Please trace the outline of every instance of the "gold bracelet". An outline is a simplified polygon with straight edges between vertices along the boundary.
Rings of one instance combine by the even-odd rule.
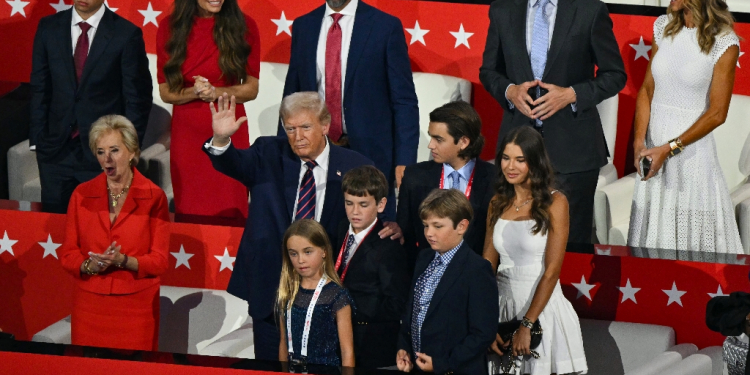
[[[96,275],[99,273],[93,271],[89,268],[90,262],[91,264],[91,259],[89,258],[83,263],[85,271],[88,275]]]

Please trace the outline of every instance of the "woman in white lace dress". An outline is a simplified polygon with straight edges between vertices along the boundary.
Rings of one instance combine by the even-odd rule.
[[[510,352],[518,365],[512,373],[539,375],[582,373],[588,371],[578,316],[570,303],[563,295],[559,281],[569,230],[569,209],[566,197],[552,188],[554,175],[541,135],[530,127],[524,126],[511,131],[501,143],[496,161],[501,170],[497,192],[490,203],[485,244],[483,256],[497,269],[500,313],[499,322],[506,322],[516,318],[522,321],[513,337],[512,348],[498,336],[491,349],[497,354],[490,356],[490,374],[501,373],[502,363],[509,364],[508,357],[502,358],[503,353]],[[540,357],[530,357],[531,330],[523,324],[531,325],[538,320],[543,331],[541,342],[534,350]]]
[[[673,0],[668,9],[668,14],[660,17],[654,22],[654,38],[651,61],[637,99],[636,107],[634,152],[636,169],[643,178],[635,183],[628,239],[629,246],[727,253],[741,253],[742,249],[732,203],[718,160],[715,141],[711,131],[725,121],[733,89],[736,63],[739,55],[739,39],[733,31],[733,20],[724,0]],[[640,166],[640,158],[647,158],[652,161],[649,173],[643,176]]]

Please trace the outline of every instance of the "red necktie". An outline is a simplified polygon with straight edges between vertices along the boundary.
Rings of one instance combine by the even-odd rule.
[[[87,33],[91,26],[85,22],[81,22],[77,24],[81,29],[81,34],[78,39],[75,50],[74,55],[74,62],[76,71],[76,75],[77,81],[81,81],[80,80],[87,57],[89,49],[89,38]]]
[[[342,37],[342,30],[338,22],[343,15],[339,13],[330,14],[333,19],[333,23],[329,29],[327,37],[325,63],[325,98],[326,104],[331,115],[331,122],[328,135],[334,141],[338,141],[343,133],[342,122],[342,94],[341,59]]]

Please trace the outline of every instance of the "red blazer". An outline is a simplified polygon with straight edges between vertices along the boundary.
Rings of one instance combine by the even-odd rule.
[[[103,173],[90,181],[80,184],[75,190],[71,198],[67,213],[66,236],[60,252],[60,257],[63,267],[75,277],[79,287],[90,292],[101,294],[132,294],[159,283],[159,276],[165,272],[168,266],[168,249],[170,233],[167,198],[160,188],[134,169],[134,177],[120,213],[112,225],[110,221],[108,208],[109,204],[105,173]],[[80,265],[89,257],[87,252],[102,253],[114,241],[121,246],[121,253],[138,259],[139,271],[135,272],[111,266],[101,274],[91,276],[80,273]]]

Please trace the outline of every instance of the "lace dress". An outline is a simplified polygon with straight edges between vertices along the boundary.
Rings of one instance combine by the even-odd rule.
[[[505,322],[515,318],[522,319],[530,307],[538,283],[544,271],[544,259],[547,240],[547,235],[532,234],[531,230],[535,222],[531,220],[513,221],[499,219],[494,227],[493,244],[499,255],[500,263],[497,274],[500,313],[499,322]],[[530,358],[522,362],[517,374],[546,375],[552,374],[587,373],[587,366],[578,316],[570,303],[563,295],[559,280],[550,298],[539,317],[543,332],[541,344],[535,349],[540,355],[539,359]],[[493,353],[489,357],[490,374],[502,373],[499,357]]]
[[[743,253],[729,191],[719,164],[714,137],[711,133],[685,148],[679,155],[667,159],[658,174],[647,181],[636,180],[632,206],[628,238],[628,246],[727,253]],[[738,37],[731,31],[717,36],[713,47],[709,54],[702,53],[698,44],[696,29],[684,27],[675,37],[662,37],[669,18],[665,14],[656,20],[654,26],[654,41],[659,47],[651,64],[655,85],[646,140],[647,148],[662,145],[686,131],[707,110],[709,103],[709,91],[715,64],[730,46],[739,45]]]
[[[346,306],[352,304],[352,300],[347,290],[333,282],[328,282],[323,288],[314,309],[310,329],[308,347],[307,363],[312,364],[332,366],[341,366],[340,349],[336,313]],[[293,304],[291,321],[292,327],[293,357],[299,359],[301,351],[301,343],[307,310],[315,290],[300,287]],[[286,311],[282,318],[286,321]]]

